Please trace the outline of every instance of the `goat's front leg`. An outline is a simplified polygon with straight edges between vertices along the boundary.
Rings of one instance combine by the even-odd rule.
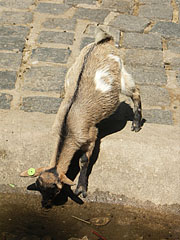
[[[132,131],[138,132],[141,128],[142,120],[142,112],[141,101],[139,89],[136,86],[135,90],[134,90],[131,98],[134,104],[134,118],[132,124]]]
[[[97,128],[93,127],[92,126],[89,132],[90,142],[91,143],[89,143],[87,152],[83,154],[83,155],[80,160],[80,173],[76,190],[75,189],[75,194],[78,195],[83,194],[81,195],[85,198],[87,195],[87,191],[88,179],[87,172],[90,159],[95,146],[95,142],[97,137]]]

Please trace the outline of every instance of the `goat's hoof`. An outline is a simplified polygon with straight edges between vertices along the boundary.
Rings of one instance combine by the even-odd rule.
[[[83,186],[78,186],[75,191],[75,195],[79,196],[81,193],[84,199],[85,198],[87,197],[87,192],[85,187]]]
[[[131,128],[131,130],[136,132],[140,131],[141,127],[141,123],[138,121],[133,121]]]

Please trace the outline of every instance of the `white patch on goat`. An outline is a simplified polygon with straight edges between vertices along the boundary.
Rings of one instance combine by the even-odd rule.
[[[129,95],[129,93],[132,93],[132,89],[135,88],[135,84],[133,79],[131,75],[131,74],[128,73],[124,67],[123,63],[122,65],[121,74],[121,92],[127,95]]]
[[[96,71],[94,80],[96,85],[96,90],[100,90],[102,92],[106,92],[111,90],[111,84],[113,81],[113,79],[111,75],[110,77],[109,68],[109,67],[105,66],[107,67],[105,67],[101,69],[99,69]]]
[[[122,65],[120,57],[112,54],[109,54],[108,57],[112,59],[118,63],[119,63],[119,67],[121,68],[121,64]]]

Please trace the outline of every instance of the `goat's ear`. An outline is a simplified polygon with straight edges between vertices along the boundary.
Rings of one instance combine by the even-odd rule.
[[[27,187],[27,190],[35,191],[39,191],[39,190],[36,185],[35,183],[32,184]]]
[[[31,168],[25,171],[20,174],[21,177],[36,177],[40,175],[40,173],[48,169],[47,167],[43,167],[41,168],[36,169],[32,168]]]
[[[71,180],[63,173],[61,173],[59,178],[60,178],[61,183],[62,183],[72,186],[76,184]]]

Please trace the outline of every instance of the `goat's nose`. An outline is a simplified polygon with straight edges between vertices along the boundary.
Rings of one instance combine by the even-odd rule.
[[[52,208],[52,204],[51,201],[42,201],[42,207],[47,209]]]

